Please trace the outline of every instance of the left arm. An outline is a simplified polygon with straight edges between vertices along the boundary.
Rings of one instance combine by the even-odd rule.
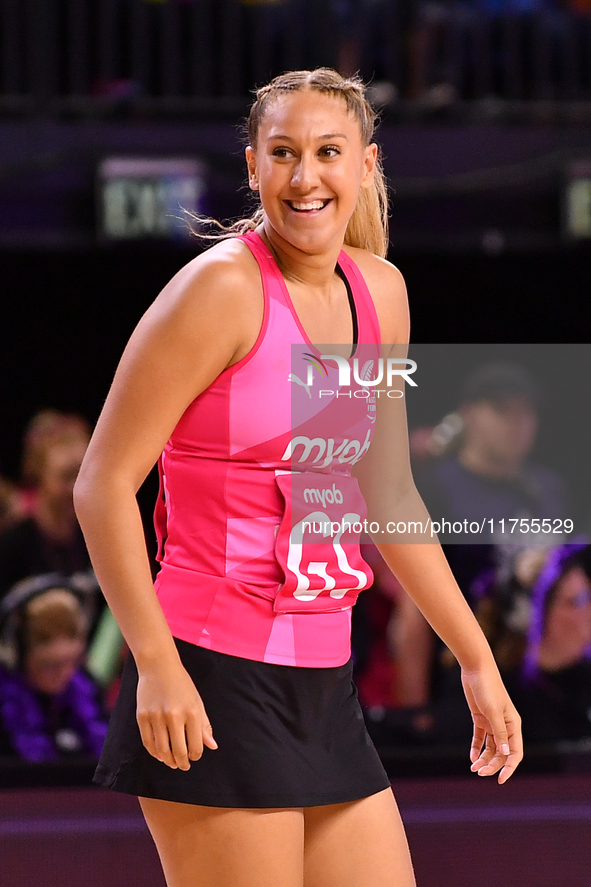
[[[411,474],[404,398],[379,397],[377,403],[377,414],[374,437],[370,450],[354,469],[368,506],[368,521],[379,524],[380,532],[373,534],[374,541],[387,564],[435,631],[456,657],[462,669],[462,681],[474,723],[474,732],[470,754],[472,769],[482,775],[492,775],[500,770],[499,783],[507,780],[523,757],[519,716],[505,689],[488,643],[455,580],[435,535],[431,535],[428,513],[417,491]],[[394,345],[385,355],[404,356],[409,334],[405,284],[396,269],[381,262],[376,301],[384,338],[389,335]],[[388,525],[400,528],[401,522],[423,528],[418,532],[388,532]],[[389,289],[389,306],[378,294]]]

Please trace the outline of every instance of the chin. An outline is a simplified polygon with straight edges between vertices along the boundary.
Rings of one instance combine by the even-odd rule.
[[[334,245],[335,241],[342,242],[345,234],[340,231],[334,232],[327,231],[325,227],[318,226],[317,228],[305,230],[294,230],[290,228],[285,229],[280,233],[283,238],[293,246],[305,252],[316,253],[322,252],[330,248]]]

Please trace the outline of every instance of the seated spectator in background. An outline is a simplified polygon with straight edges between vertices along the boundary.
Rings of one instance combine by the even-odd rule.
[[[87,420],[77,414],[64,412],[53,409],[43,409],[34,414],[27,425],[24,433],[21,466],[22,482],[19,489],[23,510],[29,513],[34,511],[37,497],[39,467],[43,462],[47,445],[57,438],[63,441],[79,441],[87,445],[91,434],[91,429]]]
[[[490,577],[483,576],[482,594],[477,607],[477,617],[490,644],[509,691],[523,719],[523,738],[530,742],[546,742],[591,737],[591,582],[591,545],[568,543],[556,548],[523,550],[514,561],[514,572],[490,581]],[[437,691],[431,708],[434,720],[431,733],[434,742],[458,744],[469,740],[472,725],[461,704],[463,697],[459,666],[445,648],[440,656]]]
[[[355,666],[354,676],[362,706],[369,707],[421,708],[429,702],[431,637],[431,630],[414,603],[387,566],[374,544],[363,544],[363,559],[369,563],[374,574],[374,584],[358,599],[352,614],[352,643]],[[415,621],[419,621],[419,629],[415,629]],[[429,630],[421,631],[424,625]]]
[[[0,665],[0,754],[16,756],[32,762],[53,761],[74,755],[99,756],[106,732],[107,719],[102,706],[98,687],[83,667],[89,623],[88,617],[73,585],[65,578],[54,574],[20,582],[5,598],[0,606],[0,635],[5,664]]]
[[[362,707],[392,707],[398,704],[398,689],[389,629],[398,607],[400,598],[405,594],[375,546],[366,542],[362,547],[364,560],[369,563],[374,574],[374,583],[358,600],[352,612],[352,650],[354,662],[354,677]]]
[[[388,568],[374,545],[366,544],[363,548],[363,558],[371,565],[375,582],[358,600],[352,612],[352,649],[355,666],[354,676],[369,733],[377,744],[413,744],[430,742],[433,720],[429,707],[433,643],[430,627],[412,600]]]
[[[509,680],[512,695],[523,720],[523,733],[525,741],[541,743],[591,738],[591,592],[589,546],[566,544],[552,551],[533,588],[531,618],[524,664]]]
[[[461,429],[456,442],[456,452],[430,461],[415,473],[417,485],[433,519],[445,519],[451,522],[474,522],[485,528],[480,534],[440,534],[440,541],[448,544],[445,551],[457,581],[470,602],[472,583],[485,567],[495,567],[495,546],[503,543],[526,545],[540,540],[540,533],[530,539],[524,534],[511,533],[508,521],[515,518],[560,519],[568,517],[566,489],[560,478],[547,468],[531,461],[529,457],[535,443],[538,428],[537,389],[524,368],[508,363],[490,363],[477,368],[466,381],[457,412],[461,419]]]
[[[0,600],[17,581],[33,575],[56,571],[68,575],[90,569],[90,562],[82,534],[74,512],[72,491],[90,436],[88,426],[82,418],[44,410],[30,426],[25,439],[24,475],[31,488],[26,495],[26,515],[0,532]]]
[[[536,546],[512,551],[507,547],[498,558],[497,570],[485,572],[473,582],[473,592],[477,602],[475,609],[478,620],[490,644],[501,672],[505,674],[521,668],[524,659],[530,625],[532,589],[542,568],[548,559],[550,547]]]
[[[0,475],[0,532],[4,529],[17,521],[23,515],[19,493],[16,486]]]
[[[460,587],[474,611],[481,605],[481,594],[475,590],[483,575],[498,574],[517,553],[516,536],[508,534],[508,520],[514,518],[564,518],[568,516],[564,484],[553,472],[528,460],[537,433],[537,393],[533,383],[522,367],[501,363],[481,366],[467,379],[457,412],[462,422],[456,424],[455,442],[447,441],[447,453],[439,458],[424,459],[415,471],[417,486],[434,520],[484,522],[485,532],[482,536],[440,535],[446,555]],[[470,736],[471,722],[464,707],[459,667],[437,640],[417,608],[409,603],[398,612],[396,631],[400,639],[395,666],[400,687],[410,687],[416,682],[415,704],[433,703],[436,723],[436,739],[441,742],[462,742]],[[530,539],[525,533],[517,540],[522,546],[540,540],[540,534]],[[426,442],[421,438],[423,456]],[[500,531],[505,519],[505,535]],[[478,544],[468,544],[479,538]]]

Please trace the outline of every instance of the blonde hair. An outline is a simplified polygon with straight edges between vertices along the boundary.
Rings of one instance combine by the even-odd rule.
[[[277,76],[268,84],[258,89],[246,123],[246,131],[250,145],[256,150],[260,125],[269,106],[276,99],[290,92],[310,90],[341,98],[345,101],[348,110],[359,122],[363,146],[367,147],[371,142],[375,129],[377,117],[365,95],[365,86],[358,76],[344,77],[332,68],[321,67],[314,70],[291,71]],[[385,258],[388,251],[388,195],[381,157],[378,151],[373,183],[369,188],[360,189],[356,206],[347,226],[344,241],[346,245],[363,249]],[[213,219],[204,219],[193,215],[194,221],[212,223],[222,230],[220,234],[200,235],[208,239],[218,239],[245,233],[256,228],[264,219],[264,211],[260,202],[252,215],[225,226]]]

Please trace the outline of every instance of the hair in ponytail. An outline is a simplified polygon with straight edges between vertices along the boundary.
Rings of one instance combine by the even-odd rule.
[[[376,123],[376,114],[365,96],[365,86],[358,76],[344,77],[332,69],[323,67],[312,70],[291,71],[275,77],[270,83],[258,89],[246,123],[246,133],[250,144],[256,151],[259,128],[268,107],[277,98],[289,92],[311,90],[343,98],[348,110],[359,122],[364,148],[371,143]],[[381,159],[378,153],[373,183],[370,187],[360,189],[357,204],[347,226],[344,241],[346,245],[365,249],[382,257],[386,257],[388,249],[388,194]],[[254,229],[262,222],[264,215],[263,207],[259,204],[251,215],[226,226],[213,219],[192,215],[194,222],[213,224],[221,230],[215,234],[197,234],[205,239],[216,240],[238,235]]]

